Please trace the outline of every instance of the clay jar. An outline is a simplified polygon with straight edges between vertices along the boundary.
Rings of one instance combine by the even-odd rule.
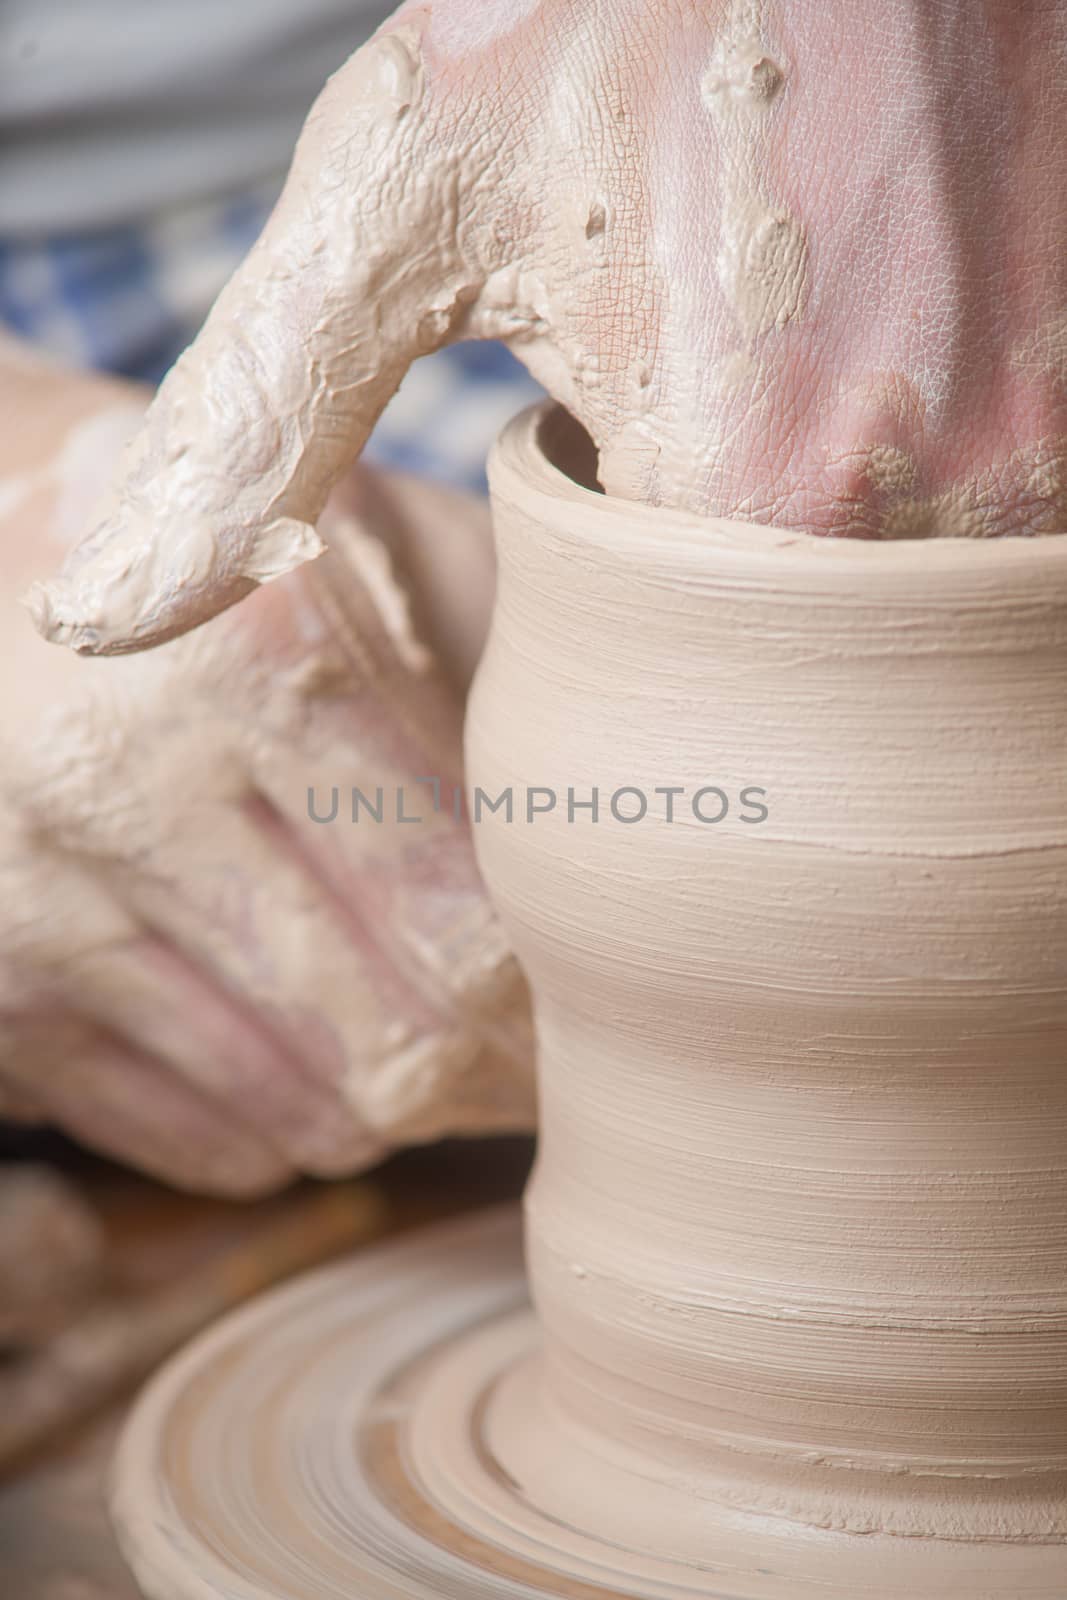
[[[544,408],[517,419],[497,445],[491,475],[499,569],[497,610],[468,718],[468,773],[478,861],[533,988],[539,1045],[540,1148],[526,1206],[528,1269],[542,1340],[489,1397],[485,1432],[494,1456],[536,1511],[620,1548],[735,1575],[738,1592],[777,1594],[830,1575],[830,1592],[1050,1594],[1067,1583],[1067,539],[835,541],[609,500],[591,487],[588,447],[562,412]],[[710,785],[730,797],[729,813],[712,826],[693,815],[692,795]],[[618,820],[607,803],[622,788],[648,799],[639,820]],[[743,790],[759,789],[763,817],[744,814]]]

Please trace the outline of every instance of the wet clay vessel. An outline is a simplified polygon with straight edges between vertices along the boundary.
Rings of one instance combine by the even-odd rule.
[[[596,492],[584,439],[551,407],[518,418],[498,442],[491,475],[500,577],[495,619],[468,713],[468,784],[479,864],[532,986],[539,1043],[540,1152],[525,1206],[527,1307],[516,1219],[495,1213],[390,1247],[277,1292],[219,1325],[162,1372],[134,1411],[116,1470],[115,1522],[139,1580],[152,1598],[620,1594],[735,1600],[1060,1600],[1067,1591],[1067,538],[838,542],[620,503]]]

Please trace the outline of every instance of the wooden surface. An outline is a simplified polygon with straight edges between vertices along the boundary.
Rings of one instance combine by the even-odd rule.
[[[105,1507],[107,1471],[127,1400],[57,1443],[13,1477],[0,1482],[0,1593],[24,1600],[137,1600],[138,1592],[122,1564],[110,1532]],[[109,1248],[109,1271],[113,1286],[124,1292],[148,1292],[196,1269],[276,1218],[280,1222],[313,1185],[247,1206],[179,1195],[115,1168],[60,1153],[60,1160],[78,1183],[103,1221]],[[376,1173],[390,1203],[382,1237],[520,1193],[528,1170],[531,1146],[523,1139],[456,1141],[400,1155]]]

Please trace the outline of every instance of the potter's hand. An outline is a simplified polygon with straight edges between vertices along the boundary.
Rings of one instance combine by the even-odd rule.
[[[530,1050],[525,996],[476,877],[468,833],[447,809],[459,762],[459,695],[443,678],[410,627],[405,600],[368,525],[385,527],[406,559],[427,509],[403,484],[350,484],[325,513],[331,552],[196,634],[141,658],[86,663],[42,643],[15,602],[27,579],[48,566],[70,524],[82,521],[94,474],[135,424],[144,400],[127,387],[29,370],[7,374],[8,445],[18,466],[0,503],[0,598],[6,613],[0,663],[0,1111],[38,1117],[179,1184],[244,1193],[278,1182],[296,1169],[325,1174],[356,1169],[395,1143],[449,1131],[529,1124]],[[485,555],[483,507],[453,496],[431,506],[436,544],[470,541],[467,570]],[[382,822],[351,821],[353,786],[381,805]],[[468,641],[437,625],[438,643],[463,669]],[[308,788],[322,817],[339,791],[336,822],[311,821]],[[396,825],[397,788],[421,823]],[[442,811],[433,812],[428,776],[442,779]]]
[[[165,382],[96,530],[35,602],[40,630],[89,653],[133,650],[183,631],[319,551],[318,514],[413,357],[458,336],[501,336],[586,425],[600,451],[600,476],[609,493],[825,532],[885,536],[1051,531],[1065,524],[1067,149],[1059,127],[1067,12],[1060,0],[1019,8],[1010,0],[975,9],[969,0],[864,0],[841,11],[807,0],[508,0],[409,4],[333,78],[309,117],[285,193],[262,238],[221,298],[201,337]]]

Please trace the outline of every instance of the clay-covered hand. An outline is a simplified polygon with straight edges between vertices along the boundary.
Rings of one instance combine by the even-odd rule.
[[[530,1125],[532,1055],[526,993],[477,878],[468,828],[450,808],[459,775],[461,695],[422,639],[463,676],[487,607],[490,578],[483,504],[364,476],[334,497],[323,518],[331,551],[196,633],[142,657],[86,662],[44,644],[16,602],[27,580],[48,569],[146,403],[131,387],[26,367],[3,373],[16,475],[0,475],[0,600],[5,614],[0,663],[0,1112],[43,1119],[175,1183],[222,1192],[256,1192],[299,1170],[321,1174],[355,1171],[394,1144],[444,1133]],[[431,616],[418,630],[375,528],[389,533],[397,560],[411,563],[428,610],[433,573],[417,566],[426,523],[437,546],[464,552],[470,615]]]
[[[281,204],[196,343],[165,382],[100,526],[35,603],[42,632],[91,653],[136,649],[181,632],[319,551],[318,514],[413,357],[460,336],[501,336],[586,426],[599,450],[601,483],[613,494],[820,532],[881,537],[1051,532],[1065,525],[1067,152],[1061,114],[1067,23],[1063,0],[992,0],[859,0],[843,9],[808,0],[437,0],[408,4],[332,78],[308,119]]]

